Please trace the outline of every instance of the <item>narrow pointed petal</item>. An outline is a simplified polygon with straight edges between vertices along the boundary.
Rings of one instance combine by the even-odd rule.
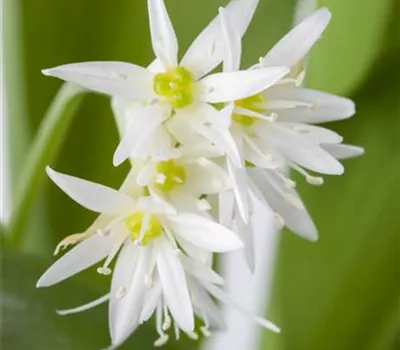
[[[359,156],[364,154],[364,148],[362,147],[352,145],[340,144],[324,144],[320,146],[324,149],[334,157],[339,160],[343,159],[347,159]]]
[[[149,291],[146,294],[144,303],[141,312],[139,321],[140,323],[145,322],[151,317],[155,310],[162,296],[162,288],[161,284],[159,280],[155,280],[157,281],[153,281],[153,284]]]
[[[129,242],[123,249],[117,263],[113,277],[111,291],[109,309],[109,320],[110,332],[113,346],[117,346],[124,342],[135,329],[138,325],[141,311],[146,293],[145,280],[145,275],[150,272],[152,250],[147,247],[136,247],[133,242]]]
[[[240,32],[238,30],[237,26],[232,23],[226,13],[226,10],[221,8],[219,12],[221,20],[222,32],[223,39],[225,43],[226,47],[226,55],[223,62],[223,72],[231,72],[239,70],[240,66],[242,45]]]
[[[331,19],[331,12],[326,8],[321,8],[303,21],[282,38],[266,55],[263,59],[261,65],[264,67],[269,66],[284,65],[289,67],[293,67],[297,63],[305,56],[320,37]]]
[[[220,285],[224,285],[224,279],[208,266],[184,255],[181,255],[180,259],[181,259],[183,265],[186,272],[202,281],[207,281],[214,284]]]
[[[236,227],[234,232],[237,232],[241,239],[244,243],[244,254],[247,264],[252,274],[255,270],[255,260],[254,247],[253,230],[257,230],[257,227],[252,228],[250,225],[246,225],[242,219],[240,215],[238,215],[235,220]]]
[[[200,194],[212,194],[229,189],[232,184],[231,180],[226,172],[218,165],[204,158],[197,164],[189,164],[185,165],[186,181],[183,189],[181,190],[186,190],[188,192]]]
[[[82,86],[87,89],[106,94],[136,101],[144,101],[149,100],[155,96],[152,85],[153,78],[153,74],[144,68],[129,63],[121,62],[84,62],[64,65],[49,69],[43,70],[43,74],[56,77],[68,82],[74,83]]]
[[[236,303],[231,299],[227,293],[220,288],[208,283],[204,285],[210,293],[217,299],[231,307],[239,311],[244,315],[248,317],[261,326],[272,331],[276,333],[280,333],[280,328],[273,323],[261,317],[253,315],[253,314]]]
[[[46,167],[46,172],[53,182],[71,198],[78,203],[88,209],[97,212],[107,214],[117,214],[129,207],[135,205],[135,201],[131,198],[124,194],[111,188],[92,182],[68,175],[59,173],[48,167]]]
[[[224,191],[219,193],[219,198],[218,200],[219,206],[218,221],[223,225],[229,227],[231,226],[233,217],[235,200],[233,191],[229,190],[230,191]]]
[[[291,123],[283,122],[279,124],[290,130],[294,130],[308,139],[313,141],[319,144],[337,144],[343,142],[343,137],[333,131],[326,128],[311,125],[296,123]]]
[[[223,39],[220,18],[218,14],[194,41],[182,59],[181,65],[186,67],[199,78],[210,72],[222,61],[225,54],[225,44]],[[228,20],[235,25],[241,38],[246,30],[252,18],[259,1],[260,0],[233,0],[225,7],[224,12]]]
[[[240,168],[236,166],[228,159],[227,162],[228,167],[228,171],[233,181],[233,189],[235,197],[235,202],[239,212],[245,224],[247,224],[249,220],[249,200],[248,189],[246,179],[247,175],[245,166]]]
[[[157,267],[160,279],[163,289],[164,296],[169,309],[174,319],[182,330],[186,332],[191,332],[194,328],[194,320],[193,309],[189,294],[184,271],[181,262],[178,257],[177,253],[166,239],[160,239],[159,244],[157,258]]]
[[[107,294],[95,300],[83,305],[69,309],[63,310],[57,310],[57,314],[62,315],[62,316],[81,312],[88,310],[104,303],[108,301],[110,296],[109,292]]]
[[[168,225],[171,229],[173,233],[182,237],[186,240],[199,247],[215,252],[225,252],[237,250],[243,248],[243,244],[233,231],[225,227],[210,220],[194,214],[187,213],[183,213],[176,216],[168,218]]]
[[[341,175],[344,171],[343,166],[333,157],[314,142],[311,141],[295,132],[279,126],[277,125],[272,125],[269,129],[271,132],[265,135],[288,159],[301,166],[316,172],[333,175]]]
[[[125,160],[131,156],[133,152],[144,144],[156,129],[166,118],[166,110],[157,106],[151,106],[136,110],[132,113],[129,127],[126,133],[123,137],[114,154],[113,161],[114,166],[118,166]]]
[[[222,73],[216,73],[208,76],[197,83],[200,90],[200,100],[211,103],[226,102],[234,101],[248,97],[258,93],[268,88],[282,78],[289,70],[284,67],[271,67],[262,69]]]
[[[300,105],[295,108],[279,109],[270,109],[271,112],[276,112],[280,121],[310,123],[321,123],[348,118],[355,114],[355,106],[354,102],[346,98],[315,90],[299,88],[275,87],[265,92],[265,97],[267,101],[282,100],[289,102],[304,104],[308,104],[310,106],[302,106]]]
[[[274,212],[278,213],[283,218],[285,225],[295,233],[302,237],[311,241],[316,241],[318,237],[317,229],[305,207],[292,204],[294,198],[297,202],[302,203],[301,199],[295,190],[286,188],[285,185],[277,175],[275,171],[256,169],[250,169],[249,173],[251,177],[258,189],[262,194]]]
[[[104,259],[111,251],[117,242],[119,238],[112,234],[105,236],[94,234],[93,236],[87,239],[68,252],[54,263],[40,278],[37,283],[37,287],[47,287],[56,284],[80,272]]]
[[[151,35],[153,50],[158,59],[162,62],[165,68],[176,67],[177,63],[178,45],[176,35],[169,17],[163,0],[148,0],[148,6],[150,26]]]

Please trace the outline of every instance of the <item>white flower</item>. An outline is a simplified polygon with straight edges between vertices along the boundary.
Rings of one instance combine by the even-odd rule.
[[[250,218],[253,212],[260,207],[272,215],[280,229],[285,225],[301,236],[311,240],[317,240],[317,231],[306,209],[294,188],[296,184],[285,176],[286,168],[290,167],[304,175],[309,184],[319,185],[323,183],[323,179],[309,174],[304,168],[317,172],[328,174],[341,174],[344,168],[337,160],[361,154],[363,150],[356,146],[341,145],[342,137],[330,130],[308,124],[330,121],[349,117],[355,113],[354,103],[348,99],[317,91],[301,88],[299,79],[305,78],[303,71],[296,81],[287,76],[261,93],[234,102],[230,131],[234,139],[241,158],[245,160],[246,169],[237,165],[227,148],[227,168],[233,180],[233,192],[220,193],[220,219],[228,226],[233,226],[246,244],[246,257],[250,268],[254,270],[253,241],[252,235],[257,228]],[[259,64],[250,68],[255,71],[261,67],[280,65],[293,67],[301,61],[322,33],[330,19],[330,12],[324,8],[317,11],[293,29],[261,59]],[[235,71],[240,68],[241,38],[224,10],[220,9],[222,29],[226,44],[226,56],[224,62],[224,71]]]
[[[141,163],[136,161],[133,166],[136,167],[138,174],[136,180],[138,184],[147,188],[151,193],[155,192],[159,196],[170,202],[178,211],[182,211],[198,213],[203,215],[212,208],[205,196],[219,193],[232,187],[232,182],[225,170],[214,162],[208,159],[203,156],[199,157],[200,154],[215,156],[220,154],[216,152],[212,155],[212,148],[199,149],[179,147],[180,157],[162,161],[150,160]]]
[[[113,338],[112,348],[118,347],[137,326],[149,320],[155,314],[156,331],[160,337],[153,343],[156,347],[165,345],[170,338],[170,330],[173,329],[174,336],[178,341],[182,331],[193,340],[199,339],[199,331],[206,337],[211,336],[213,330],[219,331],[227,329],[222,314],[216,300],[240,311],[245,316],[251,318],[254,322],[267,329],[277,333],[281,330],[271,322],[261,317],[255,316],[232,301],[229,296],[220,288],[225,284],[223,278],[213,271],[208,264],[204,264],[181,253],[176,252],[165,246],[165,253],[161,259],[160,268],[154,271],[151,279],[144,277],[147,282],[143,287],[144,291],[141,304],[133,312],[130,304],[132,300],[126,287],[122,284],[129,265],[134,265],[130,268],[136,270],[131,274],[135,280],[136,291],[138,295],[137,287],[141,285],[140,280],[144,275],[137,272],[141,265],[139,254],[144,254],[143,247],[141,252],[137,249],[127,248],[122,251],[115,267],[115,276],[112,282],[111,293],[85,305],[66,310],[59,310],[59,314],[66,315],[87,310],[109,300],[109,307],[120,311],[123,317],[114,323],[115,327],[114,334],[122,334],[123,336]],[[182,267],[188,288],[189,295],[194,314],[202,321],[203,325],[199,326],[197,331],[194,327],[191,331],[184,329],[171,311],[168,300],[169,296],[163,287],[163,269],[174,264]],[[174,283],[177,276],[171,276],[170,283]]]
[[[189,213],[177,213],[175,209],[157,197],[140,197],[137,201],[129,194],[137,185],[130,186],[130,181],[125,183],[122,190],[117,191],[107,187],[67,175],[58,173],[47,167],[48,176],[73,199],[84,207],[102,214],[91,227],[97,231],[85,233],[83,241],[61,258],[46,271],[38,281],[37,286],[42,287],[53,285],[105,259],[104,264],[97,269],[100,274],[111,274],[109,265],[121,249],[112,280],[109,315],[112,343],[117,345],[123,342],[138,325],[146,294],[155,275],[159,279],[165,304],[178,326],[186,332],[192,332],[194,328],[193,310],[185,276],[180,260],[177,256],[182,250],[189,254],[196,249],[208,252],[225,252],[242,248],[243,244],[232,231],[204,217]],[[62,245],[72,243],[67,240]]]
[[[215,18],[194,42],[178,65],[178,45],[176,36],[162,0],[148,0],[149,17],[152,45],[156,60],[148,69],[124,62],[92,62],[69,64],[46,70],[44,74],[54,76],[70,82],[76,83],[88,89],[107,94],[119,99],[115,104],[127,106],[127,108],[117,108],[120,120],[128,113],[129,123],[114,156],[114,165],[118,165],[128,157],[139,158],[146,158],[153,155],[153,149],[160,150],[159,142],[173,148],[171,137],[163,128],[163,123],[175,114],[186,113],[207,119],[207,111],[213,108],[207,104],[225,102],[245,98],[263,90],[284,76],[289,70],[285,67],[275,67],[261,68],[256,71],[243,71],[212,74],[204,77],[208,73],[222,61],[224,48],[219,17]],[[242,37],[248,25],[258,1],[252,0],[233,0],[226,10],[226,15],[233,20],[238,31]],[[166,148],[165,153],[173,153],[172,149]]]

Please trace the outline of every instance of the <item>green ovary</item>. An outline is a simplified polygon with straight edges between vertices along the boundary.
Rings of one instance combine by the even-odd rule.
[[[239,100],[235,100],[235,106],[243,108],[254,112],[261,113],[265,113],[266,111],[265,104],[265,100],[262,94],[258,94]],[[233,113],[232,119],[236,122],[244,126],[250,126],[254,124],[257,119],[246,115]]]
[[[161,191],[166,192],[170,192],[177,186],[184,185],[186,178],[185,169],[181,166],[176,164],[172,159],[168,161],[163,161],[158,163],[156,167],[156,172],[163,177],[163,181],[156,182],[155,186]]]
[[[131,238],[133,242],[138,239],[140,235],[140,232],[143,220],[145,214],[142,212],[138,212],[129,216],[125,220],[125,224],[128,229],[131,233]],[[153,239],[159,237],[162,233],[162,227],[159,221],[156,216],[150,215],[149,223],[147,231],[144,234],[141,243],[145,245],[149,243]]]
[[[165,73],[159,73],[155,75],[153,83],[153,88],[155,93],[166,98],[172,107],[177,109],[186,107],[192,104],[194,99],[193,97],[194,77],[189,71],[182,67],[177,67]]]

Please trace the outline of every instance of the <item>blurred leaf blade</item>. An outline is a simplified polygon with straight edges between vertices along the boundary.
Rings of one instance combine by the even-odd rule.
[[[320,41],[312,52],[308,72],[307,80],[309,85],[315,88],[338,94],[349,94],[356,90],[365,80],[372,66],[376,61],[381,53],[383,48],[382,42],[385,35],[390,12],[396,1],[388,0],[371,1],[357,0],[320,0],[317,5],[328,7],[332,13],[332,20]]]

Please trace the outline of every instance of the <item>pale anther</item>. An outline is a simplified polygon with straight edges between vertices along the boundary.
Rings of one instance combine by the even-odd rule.
[[[200,326],[200,331],[202,332],[205,337],[211,337],[212,334],[208,327],[204,326],[202,326],[201,328]]]
[[[323,178],[321,177],[316,177],[308,175],[307,177],[306,175],[306,180],[309,184],[313,185],[318,186],[322,185],[324,182]]]
[[[193,340],[197,340],[199,339],[199,335],[195,332],[194,331],[192,332],[186,332],[187,336],[191,339]]]
[[[170,337],[166,334],[163,335],[155,341],[153,345],[156,347],[160,347],[164,345],[168,342],[169,338]]]
[[[156,183],[160,184],[164,184],[166,179],[166,176],[164,174],[160,173],[158,173],[156,179]]]
[[[110,268],[106,267],[99,267],[97,270],[98,273],[104,275],[110,275],[112,271]]]

